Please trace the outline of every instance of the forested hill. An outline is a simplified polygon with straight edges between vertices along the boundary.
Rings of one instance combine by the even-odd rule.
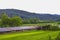
[[[41,20],[55,20],[60,19],[60,15],[56,15],[46,14],[38,14],[25,11],[16,9],[0,9],[0,15],[3,13],[7,13],[10,17],[14,15],[17,15],[21,17],[22,18],[28,19],[29,18],[37,18]]]

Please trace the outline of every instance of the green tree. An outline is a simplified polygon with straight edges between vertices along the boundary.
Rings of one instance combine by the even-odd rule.
[[[39,19],[35,18],[30,18],[30,23],[34,24],[39,23]]]
[[[11,26],[18,26],[22,25],[22,20],[19,16],[15,16],[11,18]]]
[[[4,13],[3,13],[0,20],[0,27],[9,27],[14,26],[18,26],[22,25],[22,19],[18,16],[8,17],[8,15]]]
[[[3,27],[8,27],[9,25],[9,19],[8,15],[4,14],[2,14],[1,21],[2,21],[1,24]]]

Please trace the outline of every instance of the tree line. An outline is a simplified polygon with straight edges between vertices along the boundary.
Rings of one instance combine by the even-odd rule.
[[[0,15],[0,27],[10,27],[21,26],[23,24],[35,24],[40,23],[40,20],[36,18],[24,19],[23,19],[19,16],[15,16],[9,17],[6,13],[2,13],[2,15]]]
[[[18,16],[9,17],[7,14],[3,13],[0,18],[0,27],[9,27],[18,26],[22,25],[22,19]]]

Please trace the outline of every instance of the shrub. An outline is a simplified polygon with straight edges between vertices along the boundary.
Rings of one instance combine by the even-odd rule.
[[[55,40],[60,40],[60,33],[59,33],[56,38]]]
[[[59,29],[59,27],[57,26],[50,26],[49,30],[54,31],[60,30]]]
[[[49,34],[49,40],[52,40],[51,36]]]

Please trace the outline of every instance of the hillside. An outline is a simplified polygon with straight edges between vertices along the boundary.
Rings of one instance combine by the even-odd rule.
[[[0,9],[0,16],[4,11],[6,13],[11,17],[15,15],[20,16],[22,18],[28,19],[31,18],[37,18],[41,20],[55,20],[60,19],[60,15],[56,15],[46,14],[38,14],[25,11],[16,9]]]

